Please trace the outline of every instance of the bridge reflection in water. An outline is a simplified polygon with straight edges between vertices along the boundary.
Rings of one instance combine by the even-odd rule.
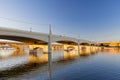
[[[78,49],[76,45],[64,45],[64,46],[53,46],[52,60],[53,62],[61,60],[73,59],[78,57],[79,56],[78,51]],[[41,54],[39,57],[39,52],[37,55],[36,53],[36,56],[34,55],[30,55],[30,62],[32,63],[36,62],[37,63],[44,63],[48,61],[47,46],[39,46],[35,45],[33,46],[34,45],[30,46],[30,49],[34,49],[34,47],[38,47],[42,48],[42,52],[40,54]],[[80,46],[80,55],[83,56],[87,56],[93,53],[96,53],[99,49],[99,47],[95,46],[90,47],[92,46]],[[58,48],[56,49],[55,47],[56,47]]]
[[[16,76],[23,75],[27,75],[25,74],[31,72],[29,71],[34,71],[35,68],[35,72],[39,67],[40,69],[41,70],[37,72],[43,74],[42,71],[47,70],[48,70],[47,68],[47,64],[46,64],[48,61],[47,46],[42,46],[32,45],[28,47],[28,45],[24,45],[24,50],[22,45],[22,48],[20,44],[19,46],[17,45],[11,45],[14,47],[18,46],[17,47],[17,48],[16,52],[13,53],[10,58],[1,59],[2,63],[0,61],[0,65],[4,64],[6,66],[1,66],[0,71],[0,79],[4,79],[6,80],[10,78],[12,78]],[[55,62],[55,63],[60,61],[61,62],[78,59],[79,57],[78,53],[77,46],[75,46],[72,48],[68,46],[72,46],[70,45],[62,46],[60,45],[59,47],[55,46],[53,46],[52,61]],[[94,48],[90,46],[81,46],[80,49],[80,55],[83,56],[88,56],[92,54],[97,52],[99,48],[95,47]],[[32,50],[37,47],[40,47],[41,52],[40,53],[39,51],[40,55],[38,54],[34,55],[32,54],[28,55],[29,50],[28,52],[27,48],[30,48]],[[70,50],[67,49],[70,48]],[[54,62],[53,65],[54,67]],[[21,53],[23,54],[20,54]]]
[[[80,71],[79,73],[81,78],[78,79],[88,80],[86,79],[90,78],[88,79],[90,80],[94,79],[92,78],[100,80],[103,77],[107,77],[103,75],[104,74],[105,74],[103,70],[104,68],[106,69],[104,70],[109,69],[115,70],[109,66],[110,64],[107,65],[111,68],[105,68],[107,66],[101,65],[100,67],[99,62],[100,64],[105,63],[106,65],[106,61],[108,61],[109,60],[104,61],[102,60],[109,58],[101,55],[106,54],[115,54],[119,55],[120,53],[120,49],[116,48],[105,48],[100,50],[99,49],[99,54],[94,54],[97,53],[92,51],[89,54],[89,55],[80,56],[80,58],[79,59],[77,50],[73,52],[69,52],[61,50],[57,50],[53,51],[53,61],[52,72],[53,80],[61,80],[62,78],[62,77],[66,79],[65,76],[69,76],[66,78],[70,80],[76,80],[72,78],[78,78],[77,74],[80,68],[81,73]],[[36,63],[31,63],[22,65],[15,68],[3,71],[0,72],[0,79],[3,80],[10,80],[8,79],[15,80],[48,80],[49,78],[49,76],[47,76],[48,68],[47,64],[44,62],[47,62],[47,55],[46,53],[39,57],[31,56],[29,57],[33,59],[33,58],[37,60],[35,60],[34,60]],[[89,51],[85,50],[82,52],[81,50],[81,54],[82,54],[86,53],[84,54],[88,54]],[[103,76],[100,78],[96,78],[99,77],[98,74],[98,73],[102,73],[103,74],[99,74]],[[115,55],[112,57],[116,57],[118,61],[119,56],[118,59]],[[109,59],[110,61],[111,62],[115,62],[113,61]],[[108,76],[112,71],[107,74]],[[81,65],[81,67],[75,67],[78,66]],[[95,72],[94,73],[95,68],[97,71]],[[101,71],[102,69],[103,73],[99,71]],[[91,74],[96,74],[94,76]],[[110,78],[106,80],[110,80]],[[110,58],[110,55],[106,55],[109,56]],[[102,63],[100,62],[101,60],[102,62]],[[106,71],[108,72],[110,70]],[[60,73],[59,74],[59,75],[56,74]],[[71,76],[69,75],[70,73],[71,75]],[[97,57],[92,57],[95,56]],[[57,76],[58,78],[55,77]],[[46,59],[44,59],[45,57]],[[17,60],[16,58],[15,60]],[[43,62],[42,60],[43,58]],[[77,72],[76,70],[77,68]],[[75,73],[76,71],[76,75]],[[36,61],[39,61],[37,62]],[[8,63],[9,65],[9,62]],[[114,71],[113,72],[114,74]],[[87,77],[84,77],[85,76]],[[115,78],[116,80],[116,77]]]

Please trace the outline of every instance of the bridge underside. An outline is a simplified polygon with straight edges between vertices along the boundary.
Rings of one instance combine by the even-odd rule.
[[[0,35],[0,39],[12,40],[21,42],[31,44],[47,44],[47,42],[40,40],[29,38],[16,36],[10,36]]]
[[[77,45],[77,43],[72,41],[65,40],[63,41],[56,41],[59,43],[72,45]]]
[[[91,45],[88,43],[84,42],[79,45]]]
[[[48,43],[42,40],[40,40],[32,38],[27,37],[15,36],[1,35],[0,34],[0,39],[4,39],[17,41],[29,44],[34,44],[38,45],[42,44],[43,45],[47,45]],[[58,43],[72,45],[77,45],[78,43],[73,41],[65,40],[61,40],[59,41],[55,41]],[[89,43],[85,42],[83,42],[79,45],[89,45]],[[33,35],[33,37],[34,37],[34,36]]]

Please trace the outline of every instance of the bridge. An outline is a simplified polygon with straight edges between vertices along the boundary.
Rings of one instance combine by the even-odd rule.
[[[56,49],[60,49],[68,51],[74,49],[75,51],[79,51],[77,53],[78,56],[84,52],[84,54],[88,54],[96,51],[96,45],[95,47],[93,46],[98,44],[95,42],[90,41],[82,39],[80,39],[72,37],[64,36],[60,35],[56,35],[49,33],[48,34],[35,32],[22,30],[7,28],[0,27],[0,39],[14,40],[15,41],[24,42],[16,45],[12,45],[10,46],[16,47],[17,51],[17,52],[13,54],[16,55],[18,54],[18,52],[22,54],[25,53],[29,53],[27,54],[31,53],[29,52],[30,50],[34,52],[34,50],[38,48],[38,47],[43,51],[48,53],[49,54],[45,54],[40,58],[42,59],[38,59],[39,57],[37,56],[36,58],[36,54],[38,53],[33,54],[32,58],[30,55],[30,58],[33,62],[34,60],[36,61],[47,62],[47,60],[49,64],[49,68],[51,65],[52,59],[51,55],[52,57],[52,54],[54,58],[55,53],[54,56],[52,53],[52,51]],[[87,45],[87,47],[85,46],[79,46],[82,44]],[[23,44],[27,45],[27,47],[23,46],[20,45],[25,45]],[[51,44],[54,43],[58,43],[54,45]],[[64,56],[67,55],[66,52]],[[84,50],[86,47],[86,51]],[[57,55],[58,55],[60,54],[55,54]]]
[[[47,44],[48,42],[48,36],[49,34],[34,32],[22,30],[12,29],[8,28],[4,28],[0,27],[0,39],[5,39],[18,41],[26,43],[35,44]],[[80,45],[80,43],[97,44],[98,43],[94,42],[82,39],[79,39],[71,37],[59,35],[54,35],[53,33],[52,38],[52,42],[65,43],[74,43],[78,44],[78,40]]]
[[[59,43],[63,45],[58,47],[60,47],[61,49],[61,46],[63,50],[67,49],[72,46],[77,50],[78,50],[78,54],[80,54],[80,49],[81,49],[83,48],[79,45],[81,44],[85,44],[89,45],[88,50],[92,49],[91,48],[91,45],[97,45],[97,43],[95,42],[90,41],[82,39],[80,39],[72,37],[64,36],[60,35],[56,35],[52,34],[51,41],[49,42],[49,34],[35,32],[22,30],[7,28],[0,27],[0,39],[5,39],[17,41],[22,42],[25,44],[29,45],[29,48],[31,48],[31,50],[37,47],[39,47],[45,50],[43,51],[45,52],[49,52],[49,47],[48,49],[49,45],[50,42],[53,43]],[[24,48],[20,46],[17,48],[19,48],[19,52],[20,51],[24,50]],[[34,46],[30,46],[30,45],[34,45]],[[36,44],[38,46],[35,46]],[[54,49],[56,47],[55,45]],[[52,49],[54,48],[52,47],[51,47]],[[17,47],[16,45],[15,47]]]

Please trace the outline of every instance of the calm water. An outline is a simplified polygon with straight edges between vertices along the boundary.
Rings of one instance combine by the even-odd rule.
[[[79,56],[81,57],[76,56],[77,54],[68,54],[66,53],[62,54],[58,54],[62,56],[59,58],[64,60],[58,62],[54,62],[53,65],[51,75],[51,80],[120,80],[120,53],[118,49],[117,50],[113,49],[105,49],[107,50],[103,50],[97,53],[92,54],[87,56]],[[48,68],[46,63],[42,64],[30,64],[22,65],[16,68],[5,71],[1,71],[0,74],[0,80],[49,80],[49,73]],[[55,57],[54,59],[56,60]]]

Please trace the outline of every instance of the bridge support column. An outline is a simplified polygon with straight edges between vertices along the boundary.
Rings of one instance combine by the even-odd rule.
[[[90,43],[89,48],[90,46],[89,50],[90,48],[90,55],[92,51],[92,49],[91,51],[92,45]]]
[[[48,39],[49,40],[48,43],[48,61],[49,69],[52,65],[52,43],[51,45],[52,41],[52,38],[51,27],[50,27]]]
[[[78,39],[78,56],[80,56],[80,44]]]

